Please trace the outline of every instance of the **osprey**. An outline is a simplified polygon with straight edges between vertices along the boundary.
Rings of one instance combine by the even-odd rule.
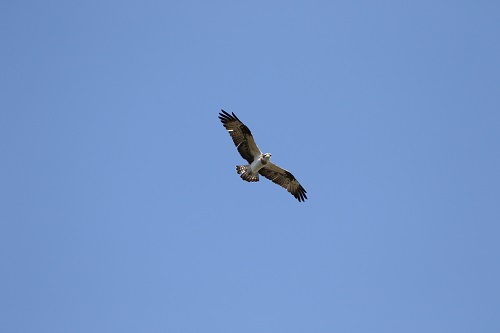
[[[290,172],[276,165],[270,161],[271,153],[262,153],[256,144],[249,128],[240,121],[234,113],[230,114],[222,109],[218,116],[223,125],[229,133],[239,153],[250,164],[244,165],[236,166],[236,170],[242,179],[248,182],[255,182],[259,181],[259,174],[281,186],[293,195],[299,202],[303,201],[307,198],[305,190]]]

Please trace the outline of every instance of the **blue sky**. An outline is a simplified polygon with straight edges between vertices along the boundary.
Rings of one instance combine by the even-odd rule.
[[[500,332],[500,241],[500,3],[493,1],[185,1],[84,1],[13,1],[0,4],[0,137],[2,157],[0,165],[0,328],[2,332]],[[253,184],[242,182],[233,168],[243,162],[216,116],[221,108],[234,113],[250,127],[262,151],[273,153],[272,161],[292,171],[308,192],[309,200],[301,204],[283,189],[266,180]]]

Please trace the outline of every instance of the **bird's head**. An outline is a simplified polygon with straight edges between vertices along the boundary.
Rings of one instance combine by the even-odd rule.
[[[269,161],[272,155],[269,153],[265,153],[262,155],[262,159],[267,162],[268,161]]]

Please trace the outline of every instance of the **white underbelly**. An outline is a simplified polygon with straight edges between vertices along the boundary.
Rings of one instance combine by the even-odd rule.
[[[250,166],[252,173],[258,173],[258,171],[265,165],[263,164],[262,164],[260,157],[252,162]]]

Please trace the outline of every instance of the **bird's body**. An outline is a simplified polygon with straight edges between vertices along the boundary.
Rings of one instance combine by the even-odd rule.
[[[247,181],[251,182],[255,182],[259,181],[259,171],[268,164],[269,160],[270,160],[271,154],[265,153],[267,154],[260,154],[260,156],[256,156],[252,162],[248,165],[242,165],[236,167],[237,173],[241,175],[241,178]]]
[[[271,156],[270,154],[262,154],[262,155],[254,160],[250,165],[250,169],[252,173],[258,173],[262,167],[263,168],[269,161]]]
[[[259,182],[259,174],[265,177],[289,191],[299,202],[307,199],[306,191],[289,171],[281,168],[270,161],[271,153],[262,153],[256,144],[249,128],[245,125],[236,117],[234,113],[230,114],[221,109],[219,118],[230,135],[241,156],[250,164],[235,167],[237,172],[243,180],[250,182]]]

